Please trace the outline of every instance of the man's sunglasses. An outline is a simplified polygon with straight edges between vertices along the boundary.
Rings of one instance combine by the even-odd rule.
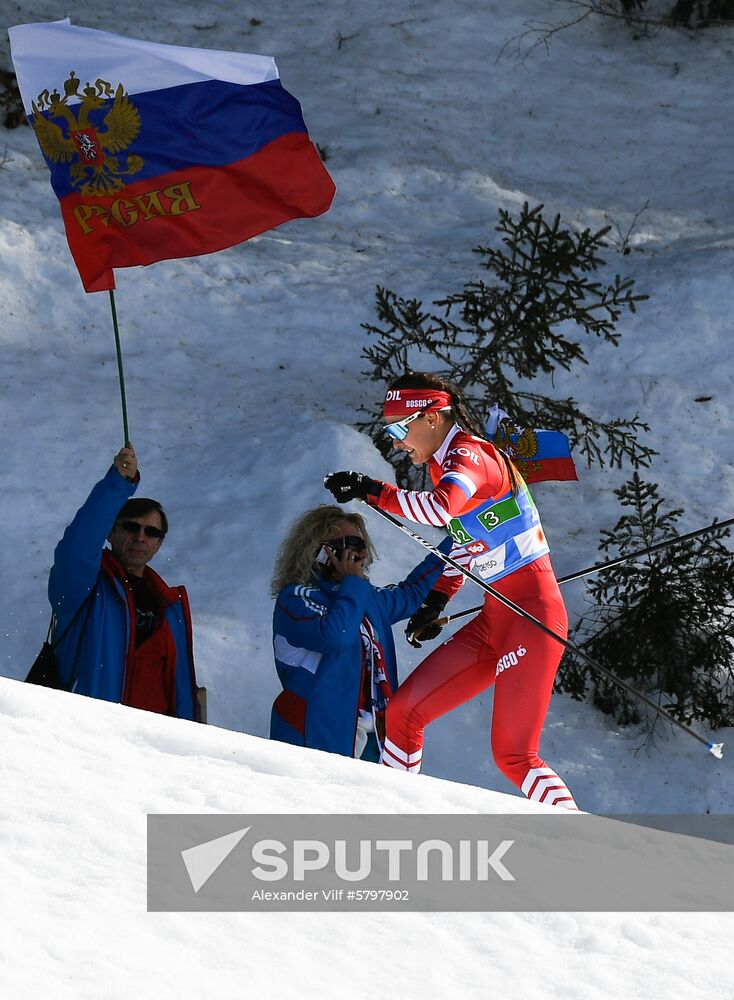
[[[433,405],[435,401],[431,400],[421,409],[401,420],[387,424],[385,428],[386,433],[392,438],[399,441],[405,439],[408,433],[408,425],[422,415]]]
[[[117,523],[126,533],[137,535],[142,530],[145,535],[150,538],[161,539],[165,538],[165,532],[161,529],[151,525],[144,525],[134,520],[123,520]]]

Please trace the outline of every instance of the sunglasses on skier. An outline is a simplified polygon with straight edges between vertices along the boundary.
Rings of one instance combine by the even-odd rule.
[[[385,426],[385,432],[392,438],[399,441],[405,439],[408,433],[408,425],[422,415],[434,404],[436,400],[432,400],[426,404],[421,409],[401,420],[390,423]]]
[[[124,520],[117,523],[126,533],[137,535],[142,530],[145,535],[150,538],[162,539],[166,536],[163,530],[152,525],[144,525],[134,520]]]

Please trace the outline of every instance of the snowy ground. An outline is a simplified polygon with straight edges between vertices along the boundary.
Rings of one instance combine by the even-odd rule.
[[[706,914],[251,913],[247,914],[145,913],[145,825],[147,812],[375,812],[486,813],[551,810],[519,798],[426,777],[411,783],[386,769],[314,751],[306,752],[242,734],[206,728],[51,692],[34,691],[0,679],[0,710],[4,738],[3,807],[0,824],[3,864],[3,913],[7,916],[0,939],[4,997],[104,998],[242,997],[299,997],[327,1000],[388,988],[396,996],[427,998],[498,996],[542,1000],[549,996],[601,1000],[638,997],[729,998],[732,993],[729,916]]]
[[[566,5],[553,2],[322,2],[268,4],[110,3],[0,2],[3,25],[70,16],[76,23],[165,42],[273,54],[286,87],[301,100],[313,139],[325,148],[339,193],[328,216],[293,223],[222,254],[119,273],[117,298],[125,358],[131,436],[141,460],[142,492],[165,502],[173,528],[155,565],[170,583],[185,582],[191,594],[200,682],[209,688],[211,731],[1,682],[5,817],[2,839],[11,928],[0,936],[12,995],[125,996],[134,990],[158,994],[233,995],[249,982],[263,995],[285,996],[296,974],[309,995],[335,996],[361,980],[365,957],[377,955],[392,990],[411,996],[479,995],[491,987],[508,997],[732,996],[730,964],[724,948],[732,918],[580,915],[275,916],[267,918],[147,917],[144,911],[143,817],[147,811],[498,811],[495,793],[512,791],[488,758],[491,697],[478,699],[429,729],[425,771],[489,791],[423,780],[401,790],[364,766],[263,744],[276,683],[270,648],[269,572],[282,533],[299,512],[324,500],[322,475],[340,466],[387,474],[377,451],[352,429],[356,406],[380,395],[363,377],[360,356],[376,283],[428,299],[458,287],[477,267],[470,247],[490,239],[499,208],[542,202],[569,222],[626,231],[644,204],[628,257],[610,250],[610,273],[631,274],[651,299],[624,323],[620,349],[588,344],[589,368],[555,382],[598,416],[642,415],[659,455],[650,474],[672,506],[685,507],[681,532],[733,514],[730,314],[732,309],[734,28],[692,36],[663,32],[633,41],[612,24],[589,20],[519,66],[497,53],[528,19],[552,19]],[[0,135],[0,295],[0,409],[3,503],[0,525],[0,674],[20,679],[35,655],[47,627],[46,578],[54,546],[64,526],[122,442],[114,352],[106,295],[85,296],[69,255],[45,166],[29,129]],[[650,749],[586,705],[555,697],[542,748],[590,812],[731,812],[734,802],[731,757],[718,763],[689,738],[675,732]],[[581,484],[549,484],[536,491],[559,575],[595,561],[598,532],[620,516],[611,492],[630,472],[583,470]],[[370,521],[382,558],[372,576],[379,584],[400,578],[420,557],[411,542]],[[403,672],[420,657],[398,638]],[[573,612],[583,607],[577,584],[565,593]],[[467,586],[455,608],[478,602]]]

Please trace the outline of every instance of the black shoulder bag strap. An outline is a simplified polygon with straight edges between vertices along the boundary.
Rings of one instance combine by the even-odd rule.
[[[55,613],[52,611],[52,623],[54,627],[54,634],[51,641],[55,653],[56,647],[70,630],[86,606],[86,611],[84,621],[78,637],[70,678],[67,685],[59,685],[66,690],[71,690],[74,686],[78,677],[78,665],[82,642],[86,630],[93,601],[99,582],[98,577],[88,594],[59,638],[55,638]]]
[[[93,600],[97,590],[99,580],[98,578],[59,637],[56,636],[56,626],[57,622],[56,613],[52,610],[46,642],[52,652],[55,669],[55,683],[46,681],[46,686],[51,686],[64,690],[71,690],[76,682],[78,675],[78,664],[82,643],[86,629]],[[58,645],[69,632],[77,621],[86,607],[86,615],[77,642],[70,678],[66,684],[61,683],[58,673],[58,667],[56,659],[56,650]]]
[[[66,689],[72,687],[76,680],[76,671],[81,644],[93,598],[98,584],[98,579],[92,588],[80,605],[69,623],[60,636],[56,638],[56,627],[57,621],[55,611],[52,610],[46,638],[39,653],[25,678],[26,682],[55,689]],[[80,634],[72,668],[72,675],[69,685],[61,685],[56,654],[56,647],[76,622],[86,606],[87,612],[87,618]]]

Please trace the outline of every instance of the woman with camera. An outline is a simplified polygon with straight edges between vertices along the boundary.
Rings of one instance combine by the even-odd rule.
[[[378,588],[369,582],[366,572],[375,555],[363,517],[334,506],[323,505],[300,516],[292,526],[278,553],[270,591],[276,599],[273,623],[273,638],[276,667],[283,689],[273,703],[270,734],[272,739],[363,759],[378,760],[382,749],[385,707],[398,684],[392,624],[410,617],[419,607],[444,568],[440,560],[431,554],[399,584]]]

